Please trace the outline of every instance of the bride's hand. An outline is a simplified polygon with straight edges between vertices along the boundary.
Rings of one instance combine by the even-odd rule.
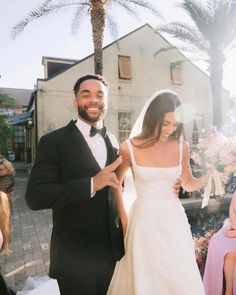
[[[181,181],[179,178],[177,179],[176,180],[173,184],[172,187],[172,191],[175,196],[178,197],[179,195],[180,190],[181,186]]]

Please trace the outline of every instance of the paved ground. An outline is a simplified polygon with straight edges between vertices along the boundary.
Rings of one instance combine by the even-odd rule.
[[[12,227],[12,231],[10,247],[12,251],[11,255],[7,257],[0,254],[0,270],[9,286],[18,291],[23,288],[27,276],[44,276],[48,274],[49,258],[49,247],[52,224],[51,217],[51,210],[47,210],[33,211],[26,206],[24,199],[24,195],[29,173],[30,166],[23,163],[13,162],[16,169],[15,185],[13,195],[13,206]],[[205,210],[212,210],[219,211],[219,206],[228,206],[230,201],[231,194],[222,200],[210,200],[210,205]],[[192,199],[181,200],[187,212],[188,211],[199,210],[201,203],[201,199]]]
[[[24,285],[25,280],[27,276],[43,276],[47,274],[49,263],[49,244],[52,226],[51,215],[51,210],[31,211],[24,202],[24,196],[26,185],[28,179],[27,166],[23,163],[14,163],[16,170],[16,175],[15,180],[16,182],[13,194],[13,206],[12,227],[12,231],[10,247],[12,251],[11,256],[6,256],[0,255],[0,264],[1,272],[5,277],[5,279],[9,286],[14,290],[21,290]]]

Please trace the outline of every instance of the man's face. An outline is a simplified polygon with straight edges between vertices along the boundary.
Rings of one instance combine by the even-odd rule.
[[[80,118],[89,123],[95,123],[101,121],[105,117],[107,110],[108,105],[107,102],[107,94],[108,88],[100,81],[92,79],[82,82],[78,91],[75,98],[75,102],[78,109],[78,113]]]

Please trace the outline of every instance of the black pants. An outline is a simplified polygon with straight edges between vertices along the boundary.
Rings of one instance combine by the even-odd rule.
[[[106,295],[112,276],[114,271],[115,263],[111,265],[102,273],[90,275],[79,275],[75,278],[71,279],[57,279],[61,295]]]
[[[0,274],[0,294],[3,295],[15,295],[15,292],[7,286],[7,285],[1,273]]]

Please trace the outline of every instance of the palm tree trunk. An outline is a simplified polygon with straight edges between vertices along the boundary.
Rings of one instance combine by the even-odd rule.
[[[91,0],[91,19],[92,29],[94,48],[94,68],[95,74],[103,75],[103,53],[102,49],[104,33],[105,25],[105,17],[106,15],[105,6],[102,0]]]
[[[220,129],[222,124],[222,89],[223,71],[223,67],[224,59],[223,50],[220,48],[212,48],[210,56],[211,56],[210,61],[210,80],[212,93],[213,103],[213,125]]]

